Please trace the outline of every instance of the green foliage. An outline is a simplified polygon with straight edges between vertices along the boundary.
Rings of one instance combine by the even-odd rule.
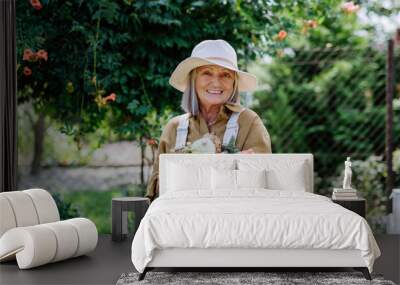
[[[87,189],[80,192],[68,192],[63,195],[66,202],[78,208],[81,217],[85,217],[91,219],[95,224],[99,233],[102,234],[111,234],[111,204],[112,198],[119,197],[133,196],[142,197],[144,196],[145,188],[143,185],[129,185],[131,186],[118,187],[107,190],[109,191],[100,192],[95,189]],[[129,222],[132,226],[132,221]]]
[[[367,201],[368,209],[367,216],[371,217],[378,216],[386,214],[386,205],[388,197],[385,195],[384,180],[387,175],[387,171],[385,163],[381,156],[370,156],[364,161],[354,161],[352,164],[354,174],[353,183],[355,188],[359,190]]]
[[[370,47],[370,39],[364,34],[355,32],[361,30],[368,31],[369,27],[361,27],[354,15],[343,15],[340,10],[339,2],[332,1],[332,12],[319,22],[317,27],[307,29],[302,36],[296,35],[288,38],[291,47],[277,57],[272,58],[271,62],[254,67],[254,71],[259,74],[263,88],[254,95],[256,103],[254,108],[262,118],[271,136],[273,152],[313,153],[315,158],[316,182],[316,191],[321,194],[330,195],[331,191],[330,179],[337,175],[337,166],[342,164],[347,155],[362,161],[372,154],[383,154],[385,143],[385,116],[386,105],[384,97],[385,87],[385,53],[380,50]],[[394,145],[400,145],[400,109],[394,109]]]
[[[72,204],[71,202],[65,200],[65,196],[60,193],[51,193],[52,196],[55,201],[60,215],[60,219],[63,220],[69,219],[77,217],[80,217],[80,212],[77,206]]]
[[[33,100],[38,112],[43,112],[62,123],[62,132],[75,137],[75,141],[79,144],[82,135],[103,126],[101,122],[107,119],[113,132],[119,133],[125,139],[138,139],[159,137],[161,130],[160,121],[178,111],[180,94],[168,85],[168,79],[178,62],[190,55],[191,50],[195,44],[205,39],[223,38],[230,42],[237,51],[240,65],[244,67],[247,63],[266,51],[270,53],[285,46],[286,42],[277,40],[276,35],[281,29],[298,34],[305,19],[322,19],[335,1],[329,0],[298,1],[288,4],[283,1],[189,1],[183,0],[175,1],[121,0],[117,1],[95,0],[70,0],[61,5],[56,1],[42,0],[42,10],[34,10],[28,1],[17,1],[17,42],[19,102]],[[42,48],[48,52],[48,60],[30,61],[22,60],[23,51],[28,48],[37,51]],[[106,100],[106,95],[116,93],[116,101]],[[30,76],[23,75],[25,66],[33,70]]]

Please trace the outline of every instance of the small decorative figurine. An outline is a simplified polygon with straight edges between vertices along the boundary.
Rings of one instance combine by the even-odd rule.
[[[347,160],[345,162],[344,181],[343,179],[343,189],[352,189],[351,184],[352,174],[350,157],[347,157]]]

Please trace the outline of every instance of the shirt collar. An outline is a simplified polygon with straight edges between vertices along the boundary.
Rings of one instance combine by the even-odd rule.
[[[241,105],[237,104],[229,103],[225,103],[225,104],[221,106],[217,120],[218,122],[221,118],[226,119],[228,119],[231,113],[234,112],[238,112],[243,108]]]
[[[225,107],[231,111],[234,112],[239,112],[242,108],[242,106],[238,104],[227,103],[223,106]]]
[[[235,104],[227,103],[222,106],[221,107],[218,117],[217,121],[219,121],[221,118],[225,120],[228,120],[231,113],[234,112],[238,112],[240,111],[242,107],[238,104]]]

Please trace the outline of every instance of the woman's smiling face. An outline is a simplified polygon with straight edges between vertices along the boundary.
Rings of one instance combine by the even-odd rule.
[[[200,105],[204,106],[217,105],[221,105],[225,103],[233,93],[234,84],[235,76],[235,72],[231,70],[221,67],[217,65],[207,65],[196,68],[197,75],[195,81],[195,88],[199,101]]]

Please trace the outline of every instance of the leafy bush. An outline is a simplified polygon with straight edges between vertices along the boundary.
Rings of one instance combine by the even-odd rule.
[[[111,234],[111,204],[112,198],[119,197],[125,197],[130,196],[143,197],[145,192],[145,185],[125,185],[127,186],[114,187],[106,191],[99,192],[97,189],[86,189],[79,192],[72,192],[64,193],[65,203],[79,210],[79,216],[91,219],[95,224],[100,235],[101,234]],[[133,221],[134,217],[128,215],[128,229],[131,229],[134,225]]]
[[[63,195],[60,193],[51,193],[52,196],[55,201],[60,215],[60,219],[62,220],[69,219],[81,216],[78,207],[70,202],[65,200]]]
[[[299,33],[307,20],[322,21],[326,15],[343,15],[335,8],[341,0],[298,0],[293,5],[280,1],[222,1],[218,0],[202,1],[167,1],[129,0],[119,1],[97,0],[71,0],[61,5],[56,1],[40,0],[41,4],[33,5],[31,1],[16,1],[17,17],[17,45],[19,102],[32,101],[37,111],[45,114],[61,123],[63,132],[74,137],[78,144],[82,135],[100,128],[103,120],[109,121],[114,131],[131,139],[139,139],[143,137],[159,137],[161,130],[159,120],[165,112],[179,112],[180,93],[169,86],[168,79],[178,62],[190,55],[193,46],[203,40],[223,38],[230,42],[237,50],[240,66],[245,66],[258,55],[266,51],[271,53],[287,44],[284,38],[276,38],[279,32]]]
[[[310,28],[307,33],[300,36],[295,35],[289,38],[290,48],[286,48],[280,56],[270,58],[254,67],[254,71],[259,77],[262,87],[254,94],[255,100],[253,107],[263,120],[271,137],[273,153],[314,153],[314,167],[317,177],[315,186],[316,193],[327,195],[332,191],[330,183],[339,174],[338,170],[347,156],[360,160],[365,160],[372,155],[383,154],[385,149],[385,122],[386,112],[385,89],[385,79],[386,49],[375,49],[369,34],[368,27],[364,26],[354,17],[338,17],[334,13],[329,15],[314,28]],[[393,121],[394,145],[400,145],[400,116],[399,99],[394,99]],[[396,65],[396,72],[400,72],[400,65]],[[365,31],[362,35],[356,31]]]

